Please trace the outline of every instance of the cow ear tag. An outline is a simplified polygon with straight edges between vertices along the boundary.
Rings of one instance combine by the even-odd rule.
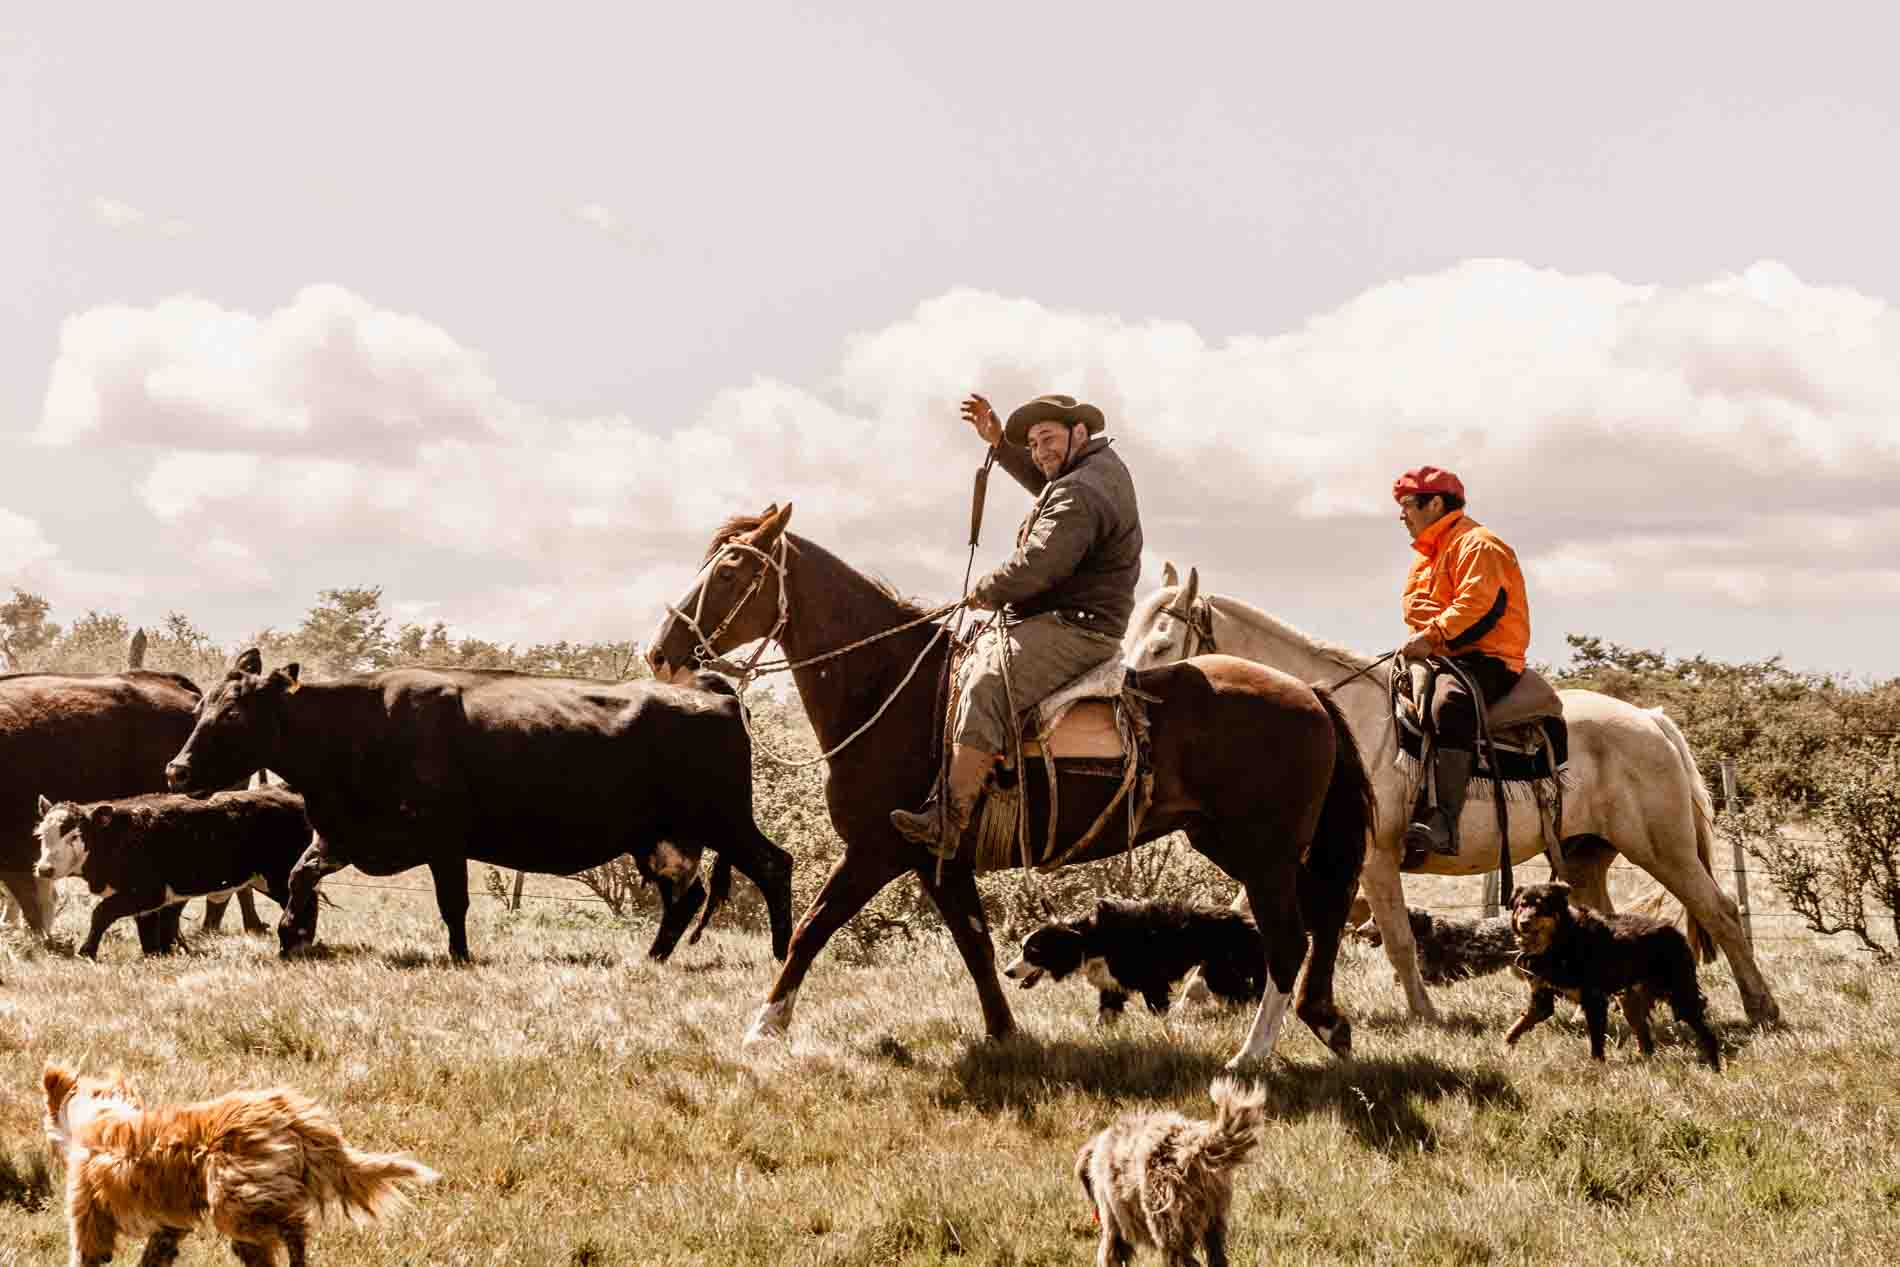
[[[301,684],[300,679],[293,678],[286,690],[286,694],[296,694],[301,688]]]

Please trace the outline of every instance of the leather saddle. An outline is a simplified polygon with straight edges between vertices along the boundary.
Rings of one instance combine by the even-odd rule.
[[[1486,708],[1485,719],[1498,760],[1497,776],[1508,782],[1549,779],[1558,775],[1568,762],[1568,737],[1561,698],[1544,677],[1527,667],[1511,690]],[[1398,694],[1397,705],[1401,751],[1415,760],[1421,756],[1426,723],[1420,712],[1428,675],[1427,665],[1411,664],[1411,691]],[[1481,780],[1493,777],[1485,753],[1480,751],[1476,775]]]
[[[1127,672],[1118,652],[1064,685],[1024,715],[1022,730],[1024,759],[1042,755],[1046,744],[1048,756],[1059,759],[1087,758],[1120,760],[1125,752],[1121,729],[1114,711],[1127,683]]]

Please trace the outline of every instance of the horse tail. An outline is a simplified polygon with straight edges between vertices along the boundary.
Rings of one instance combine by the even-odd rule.
[[[1313,691],[1331,721],[1335,739],[1335,763],[1314,838],[1315,854],[1323,842],[1333,863],[1342,870],[1348,868],[1347,893],[1355,892],[1369,840],[1376,831],[1377,807],[1372,781],[1356,738],[1329,690],[1315,685]]]
[[[1682,732],[1661,708],[1646,710],[1673,747],[1690,785],[1691,803],[1698,859],[1713,879],[1714,808],[1712,795]],[[1653,880],[1634,900],[1628,909],[1668,920],[1682,928],[1699,962],[1712,963],[1717,952],[1713,937],[1663,885]]]

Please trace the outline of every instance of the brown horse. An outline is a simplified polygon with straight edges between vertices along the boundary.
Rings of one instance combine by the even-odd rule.
[[[845,850],[794,932],[787,960],[746,1036],[748,1043],[785,1033],[802,980],[827,939],[891,880],[914,871],[942,914],[975,984],[990,1036],[1003,1037],[1014,1025],[998,977],[969,842],[940,872],[928,851],[904,839],[889,823],[892,808],[920,804],[936,776],[944,644],[943,627],[819,546],[786,532],[791,506],[730,521],[718,531],[693,587],[667,617],[649,645],[648,660],[661,678],[750,642],[772,638],[785,652],[812,726],[829,757],[826,803]],[[1157,698],[1150,707],[1153,794],[1134,843],[1185,830],[1193,846],[1245,888],[1264,941],[1271,982],[1235,1064],[1269,1054],[1304,960],[1297,1013],[1334,1053],[1347,1054],[1352,1031],[1332,998],[1336,953],[1372,826],[1371,786],[1353,737],[1328,697],[1289,675],[1233,657],[1207,656],[1139,674],[1139,688]],[[1111,798],[1114,779],[1063,776],[1058,788],[1061,842],[1073,841]],[[1090,861],[1126,851],[1130,838],[1124,807],[1076,861]],[[1032,832],[1048,820],[1031,797]],[[870,639],[835,658],[819,656]]]

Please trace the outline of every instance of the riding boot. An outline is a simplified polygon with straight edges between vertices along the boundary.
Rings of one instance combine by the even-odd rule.
[[[1423,814],[1406,828],[1402,842],[1407,851],[1423,851],[1455,857],[1458,851],[1456,826],[1463,809],[1474,762],[1474,753],[1465,750],[1441,748],[1434,753],[1433,773],[1436,790],[1436,804],[1424,810]]]
[[[955,855],[995,759],[994,755],[966,745],[954,745],[948,777],[948,793],[944,792],[941,778],[920,811],[895,810],[889,815],[893,826],[910,841],[926,846],[938,857],[949,858]]]

